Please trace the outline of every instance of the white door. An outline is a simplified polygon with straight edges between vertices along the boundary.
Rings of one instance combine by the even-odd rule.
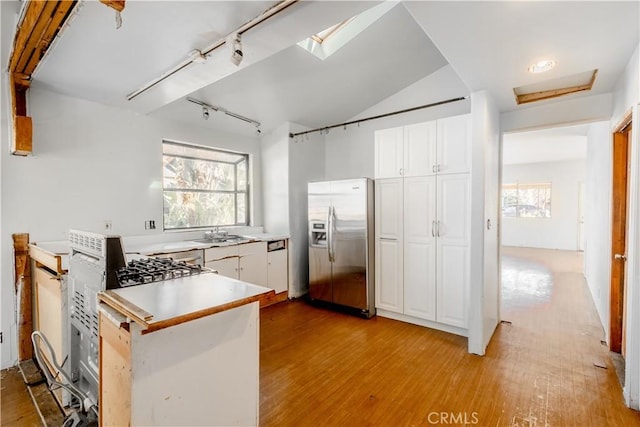
[[[436,247],[437,257],[437,321],[446,324],[463,328],[468,327],[469,259],[470,231],[470,179],[469,174],[455,174],[437,176],[437,222],[436,227],[437,243]]]
[[[238,245],[239,263],[239,278],[244,281],[265,287],[268,285],[267,280],[267,242],[263,241]]]
[[[436,249],[435,245],[436,221],[436,176],[405,178],[404,183],[404,296],[404,313],[413,316],[433,321],[436,321]]]
[[[403,167],[403,127],[386,129],[375,131],[375,178],[391,178],[401,176],[401,170]]]
[[[403,313],[403,226],[402,219],[403,197],[402,178],[376,180],[375,187],[375,237],[376,241],[375,254],[375,287],[376,307],[382,309],[399,313]]]
[[[456,116],[437,120],[437,146],[438,172],[446,174],[451,173],[459,173],[470,172],[471,160],[471,119],[469,114],[466,115]]]
[[[404,127],[404,165],[403,176],[423,176],[436,174],[436,144],[437,126],[436,121],[431,121],[407,126]]]

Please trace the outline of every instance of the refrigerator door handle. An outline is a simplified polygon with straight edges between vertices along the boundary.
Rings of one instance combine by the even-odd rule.
[[[327,221],[327,247],[329,262],[334,262],[333,253],[333,206],[329,206]]]

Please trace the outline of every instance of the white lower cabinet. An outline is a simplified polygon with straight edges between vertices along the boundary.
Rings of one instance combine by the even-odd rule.
[[[440,324],[461,329],[451,331],[461,333],[467,326],[468,297],[469,291],[470,192],[469,174],[459,174],[383,179],[376,181],[376,306],[382,316],[388,313],[400,315],[400,319],[421,324],[436,327]]]
[[[288,290],[288,248],[283,248],[283,249],[267,252],[267,277],[268,287],[274,290],[277,294]]]
[[[399,313],[403,313],[403,255],[402,236],[403,232],[402,209],[402,178],[376,180],[375,191],[375,291],[375,303],[377,308]]]
[[[228,277],[234,278],[262,286],[268,286],[267,279],[267,242],[253,242],[244,244],[222,247],[209,248],[205,250],[205,266],[217,270],[219,274]]]

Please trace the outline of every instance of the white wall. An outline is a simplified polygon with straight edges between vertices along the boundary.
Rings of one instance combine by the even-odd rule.
[[[465,100],[445,105],[370,121],[350,126],[345,130],[340,128],[332,129],[329,134],[325,135],[326,143],[326,179],[344,179],[364,177],[374,177],[374,132],[377,130],[427,121],[439,118],[468,113],[471,109],[469,100]],[[426,77],[359,114],[348,121],[359,119],[463,96],[469,95],[469,91],[460,80],[451,67],[447,65]]]
[[[612,121],[614,127],[620,119],[624,118],[625,114],[631,109],[631,107],[638,104],[640,99],[640,44],[638,46],[629,60],[626,68],[617,83],[614,91]]]
[[[269,134],[261,137],[261,157],[264,164],[262,168],[262,198],[264,210],[264,222],[265,232],[289,234],[289,156],[288,152],[289,142],[289,123],[284,123]]]
[[[601,94],[564,100],[556,100],[538,105],[501,113],[501,129],[503,133],[568,125],[598,121],[609,120],[611,116],[613,96],[610,92]]]
[[[610,126],[608,121],[591,124],[587,137],[587,150],[585,188],[585,210],[584,223],[585,235],[584,266],[585,276],[608,341],[609,329],[609,296],[611,245],[611,198],[612,176],[612,150]]]
[[[570,250],[578,250],[578,217],[579,183],[584,182],[586,164],[584,160],[571,161],[508,165],[503,165],[503,184],[518,183],[522,184],[551,182],[552,186],[551,193],[551,218],[514,218],[508,217],[502,218],[502,245],[513,246]]]
[[[301,138],[297,143],[295,139],[289,139],[289,181],[290,205],[289,209],[291,241],[290,241],[292,266],[291,271],[293,287],[290,293],[290,297],[298,297],[308,292],[308,182],[325,180],[325,165],[324,161],[325,149],[325,137],[316,133],[312,133],[306,138]],[[295,124],[291,124],[291,132],[300,132],[308,129]]]
[[[483,355],[497,325],[499,318],[499,292],[500,285],[499,262],[499,219],[498,214],[500,159],[500,114],[490,94],[485,91],[471,93],[472,133],[471,213],[470,282],[469,319],[469,329],[468,352]]]
[[[16,357],[15,348],[7,349],[15,343],[15,336],[7,336],[10,329],[15,334],[14,304],[12,270],[12,233],[29,232],[31,241],[64,240],[69,228],[103,231],[103,220],[111,220],[113,228],[110,233],[125,235],[162,234],[163,197],[162,192],[162,139],[168,139],[235,150],[250,154],[251,172],[253,177],[252,198],[252,216],[254,225],[262,225],[262,200],[255,195],[261,194],[261,153],[258,139],[220,133],[210,129],[150,117],[50,92],[34,85],[29,94],[30,114],[33,118],[33,156],[21,157],[8,155],[10,131],[7,125],[6,108],[2,109],[2,146],[0,151],[2,184],[1,252],[2,256],[2,331],[6,331],[2,356],[2,367],[10,366]],[[159,229],[144,231],[144,220],[154,219]],[[3,106],[8,105],[8,96],[3,83]]]
[[[324,159],[325,149],[324,136],[315,133],[296,139],[289,138],[289,132],[300,132],[308,129],[294,123],[285,123],[262,139],[263,180],[264,224],[265,232],[289,234],[290,238],[289,244],[290,278],[289,297],[296,298],[305,294],[308,289],[308,239],[307,183],[311,181],[324,180]]]

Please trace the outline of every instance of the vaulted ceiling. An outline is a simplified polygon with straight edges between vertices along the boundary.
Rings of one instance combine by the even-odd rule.
[[[494,95],[502,112],[527,107],[515,105],[512,88],[594,69],[600,70],[592,93],[568,95],[576,98],[611,91],[638,43],[640,9],[638,2],[581,1],[559,2],[452,2],[412,1],[400,2],[323,62],[295,44],[300,40],[382,3],[378,1],[299,1],[243,34],[244,60],[238,68],[231,63],[227,46],[214,50],[205,64],[193,64],[133,100],[126,96],[186,60],[192,49],[204,49],[274,5],[277,1],[127,1],[122,16],[122,28],[116,29],[115,12],[98,2],[85,1],[35,74],[33,87],[43,87],[65,94],[144,113],[242,133],[255,131],[248,124],[220,116],[203,122],[200,107],[185,100],[188,95],[260,121],[266,131],[288,120],[313,128],[346,120],[449,63],[470,91],[487,89]],[[545,56],[557,60],[557,67],[549,73],[534,75],[527,72],[527,66]]]

